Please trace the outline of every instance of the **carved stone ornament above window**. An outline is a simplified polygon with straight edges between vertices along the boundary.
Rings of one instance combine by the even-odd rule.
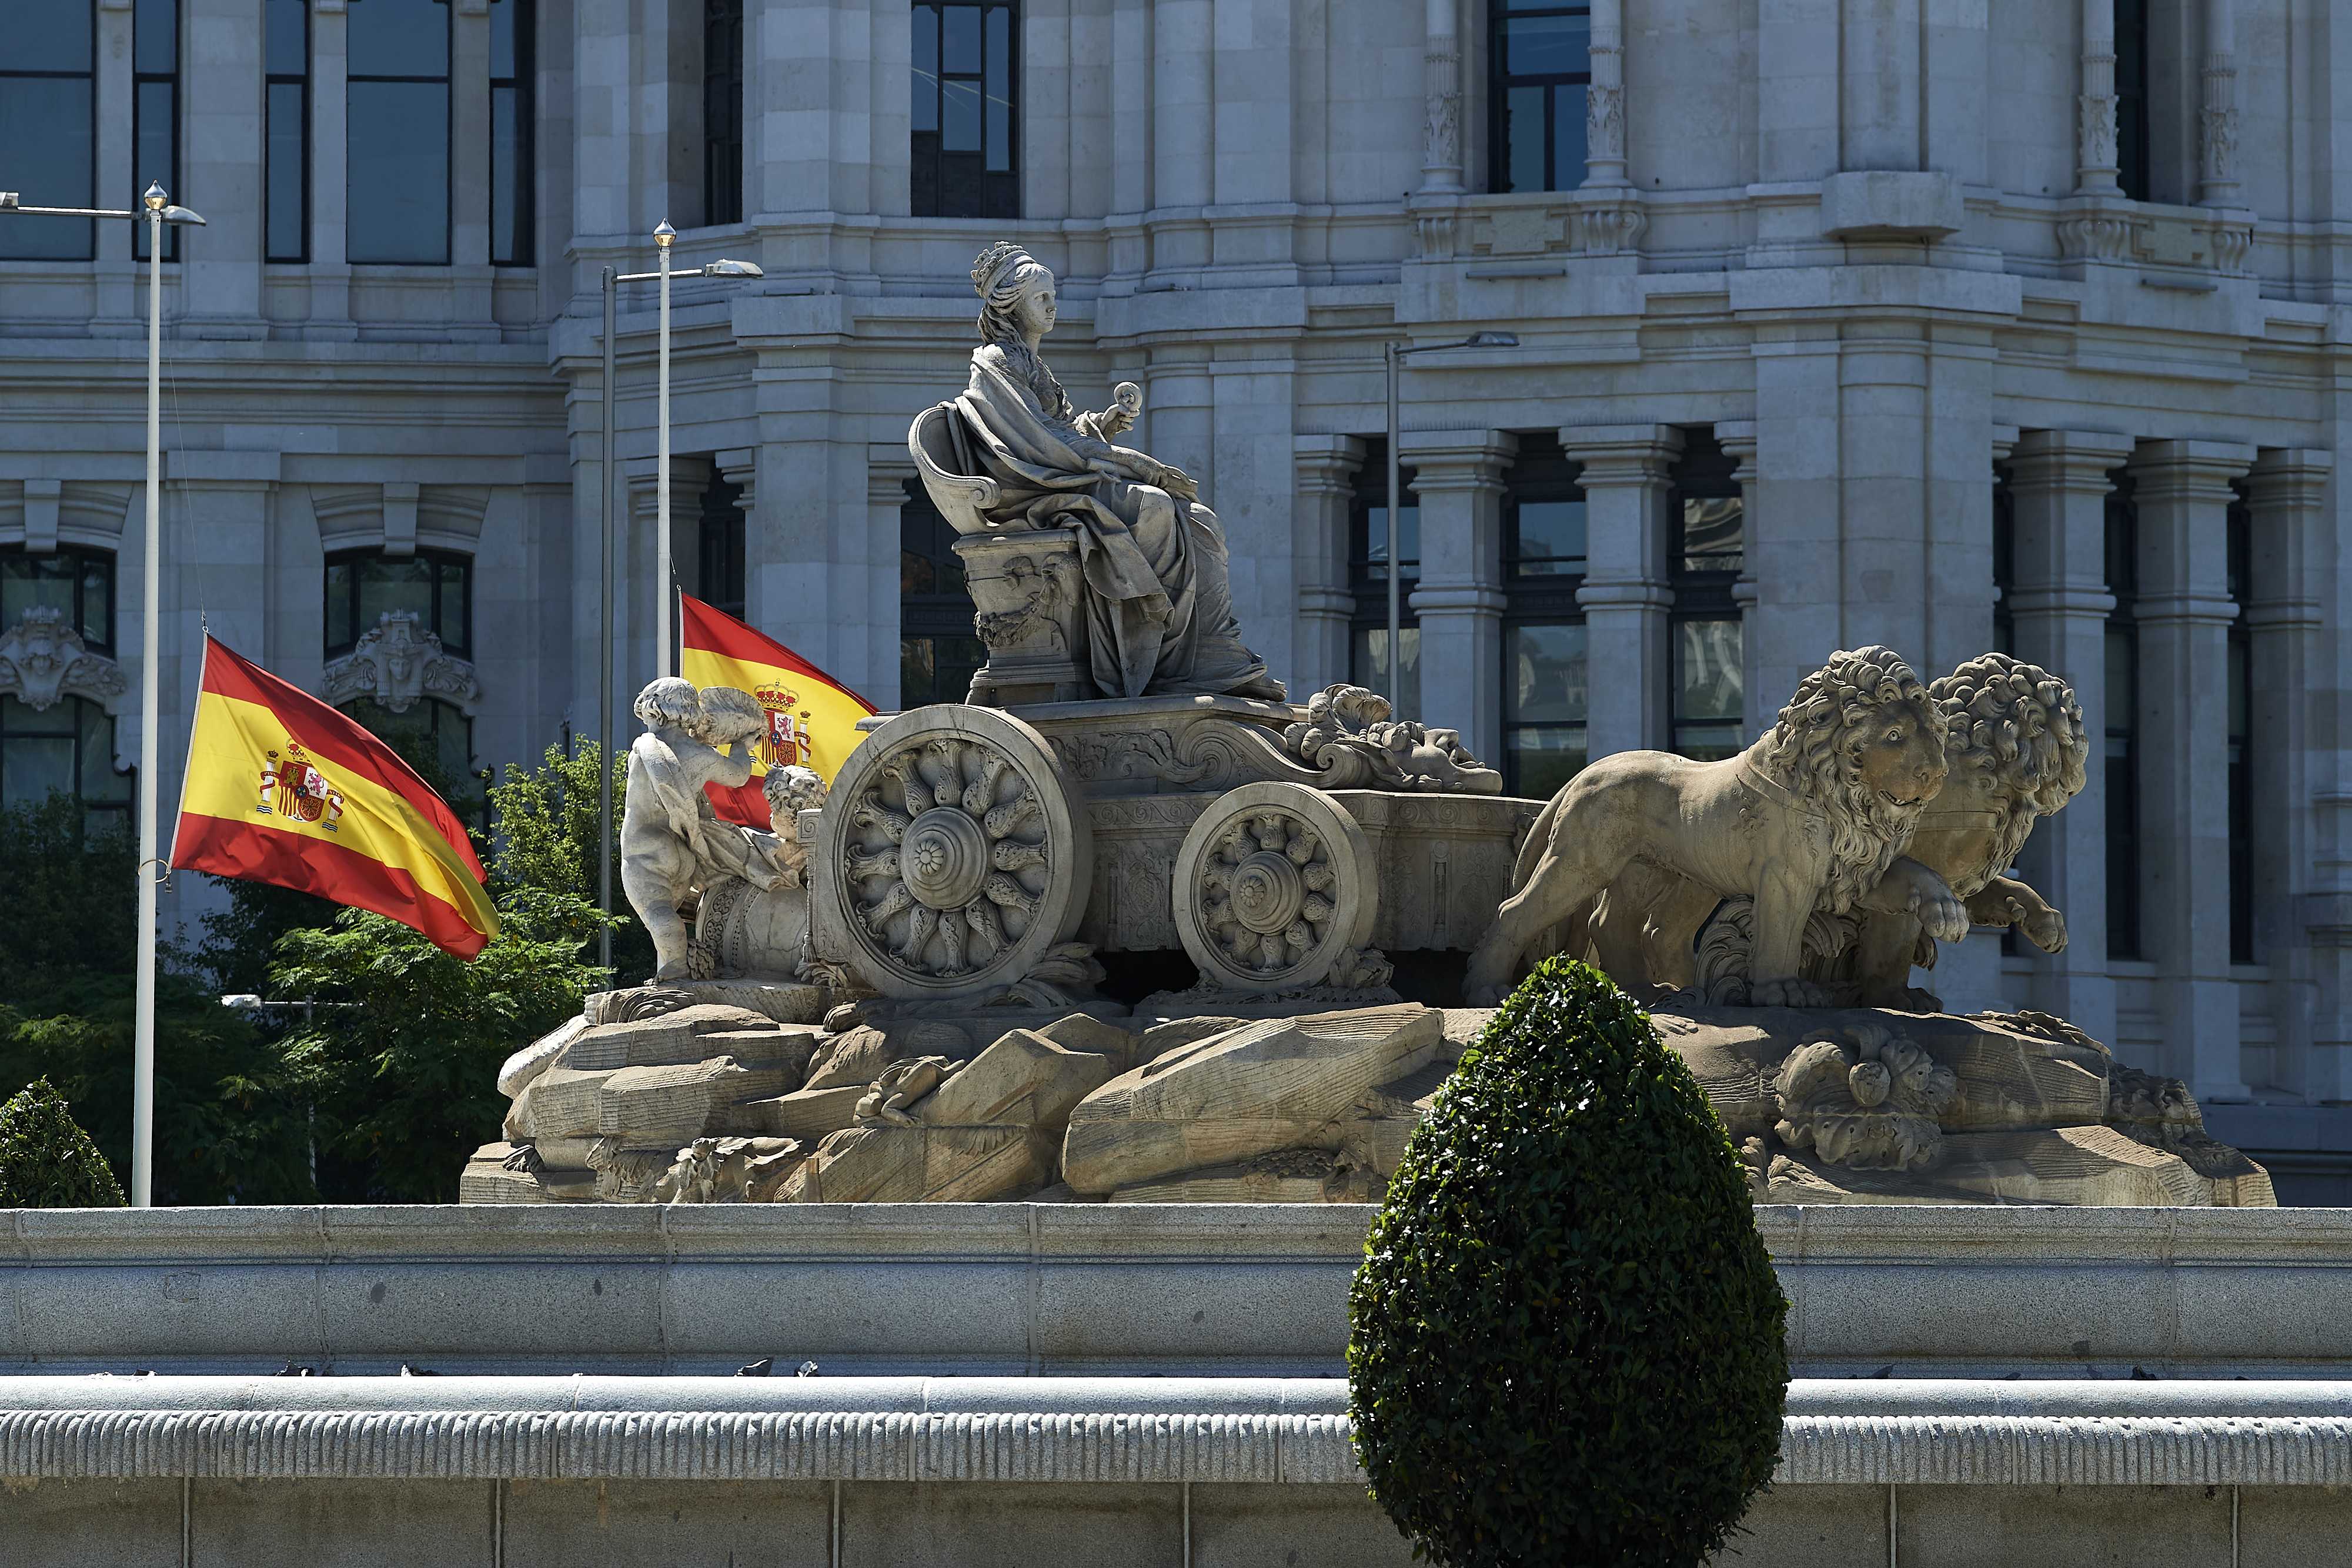
[[[47,709],[65,697],[80,697],[100,703],[111,712],[118,699],[129,690],[129,680],[113,660],[88,652],[80,636],[64,622],[58,610],[37,605],[26,608],[18,622],[0,634],[0,695],[15,695],[36,712]]]
[[[382,614],[378,626],[361,636],[352,653],[326,664],[323,688],[329,703],[338,705],[359,698],[372,698],[392,713],[404,712],[426,696],[450,702],[471,714],[483,694],[471,664],[447,655],[435,632],[420,629],[414,613],[395,611]]]

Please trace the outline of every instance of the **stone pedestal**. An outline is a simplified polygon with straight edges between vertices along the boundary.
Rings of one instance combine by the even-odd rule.
[[[1028,532],[976,534],[961,537],[952,547],[964,564],[967,585],[976,606],[975,631],[988,650],[988,663],[972,677],[971,702],[1002,706],[1085,700],[1097,695],[1088,671],[1086,613],[1076,528]]]

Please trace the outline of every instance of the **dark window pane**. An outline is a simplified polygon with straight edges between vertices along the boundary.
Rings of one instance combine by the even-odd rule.
[[[524,177],[525,129],[521,122],[521,97],[517,88],[502,87],[491,89],[491,260],[497,264],[515,265],[527,262],[530,255],[528,214],[518,200]]]
[[[439,564],[438,615],[432,627],[447,649],[462,655],[470,644],[467,609],[467,569],[453,561]]]
[[[175,200],[184,193],[177,188],[174,152],[176,86],[174,82],[139,82],[135,89],[135,118],[134,181],[142,193],[150,182],[162,183]],[[145,225],[140,225],[140,233],[145,234]]]
[[[509,78],[516,75],[518,18],[522,10],[516,0],[491,0],[489,11],[490,47],[489,76],[494,78]]]
[[[36,606],[55,609],[70,623],[74,604],[76,577],[72,559],[59,555],[33,556],[15,552],[0,558],[0,632],[19,622],[26,610]]]
[[[1373,626],[1359,625],[1354,629],[1350,679],[1386,696],[1391,692],[1387,627],[1383,624]],[[1420,718],[1419,628],[1409,622],[1400,627],[1401,684],[1396,693],[1394,716],[1401,719]]]
[[[1553,94],[1553,188],[1567,190],[1580,185],[1585,176],[1588,150],[1587,89],[1581,85],[1562,85],[1548,89]]]
[[[1740,570],[1744,560],[1744,515],[1742,499],[1736,497],[1685,498],[1683,503],[1683,571]]]
[[[704,0],[704,198],[702,222],[706,225],[740,223],[743,215],[743,16],[741,0]]]
[[[908,708],[927,705],[937,700],[936,652],[933,639],[926,637],[901,637],[901,707]]]
[[[446,265],[448,261],[448,90],[446,85],[352,81],[349,86],[349,207],[347,254],[352,263]]]
[[[0,40],[5,40],[5,54],[0,54],[0,71],[88,71],[92,68],[93,21],[91,0],[0,0]]]
[[[1375,505],[1365,509],[1367,577],[1371,580],[1385,582],[1388,544],[1387,507]],[[1419,510],[1416,504],[1399,507],[1398,525],[1401,573],[1405,580],[1417,580],[1419,560]]]
[[[1742,622],[1736,620],[1685,621],[1676,625],[1674,646],[1675,719],[1680,721],[1716,719],[1739,720],[1744,715],[1742,661]]]
[[[917,5],[912,11],[912,67],[911,102],[912,130],[916,132],[935,132],[939,128],[938,93],[939,44],[939,18],[936,7]]]
[[[999,5],[989,9],[986,18],[988,68],[985,78],[987,99],[986,113],[987,168],[993,172],[1011,170],[1011,131],[1009,10]]]
[[[2136,642],[2129,631],[2110,627],[2105,636],[2105,728],[2110,735],[2130,735],[2136,728]]]
[[[933,561],[928,557],[908,549],[901,549],[901,595],[929,595],[936,592],[936,572]]]
[[[1545,190],[1545,104],[1548,89],[1541,87],[1514,87],[1507,89],[1503,134],[1506,150],[1502,162],[1507,178],[1507,191],[1515,192]]]
[[[983,68],[982,6],[951,5],[943,7],[941,57],[942,68],[949,73],[979,76]]]
[[[1510,626],[1506,632],[1509,643],[1506,698],[1506,723],[1583,723],[1588,716],[1587,628],[1581,624]]]
[[[975,81],[950,79],[942,82],[941,94],[942,148],[948,152],[979,152],[982,148],[983,128],[981,86]]]
[[[265,17],[266,37],[266,73],[271,75],[308,75],[309,68],[307,31],[307,0],[267,0]]]
[[[1504,22],[1504,69],[1513,77],[1573,75],[1587,75],[1590,71],[1590,22],[1587,16],[1539,16],[1514,18]]]
[[[85,800],[104,802],[128,800],[127,777],[114,770],[112,754],[113,721],[98,704],[73,698],[71,706],[78,715],[81,749],[79,793]]]
[[[1696,761],[1714,761],[1727,759],[1742,750],[1739,727],[1735,725],[1675,726],[1674,749],[1681,756]]]
[[[1547,800],[1566,785],[1586,764],[1587,742],[1585,727],[1574,726],[1511,728],[1507,733],[1507,789],[1517,797]]]
[[[14,716],[0,716],[6,718],[9,736],[0,746],[0,803],[41,802],[51,789],[72,793],[76,781],[73,737],[43,738],[17,734]],[[0,698],[0,705],[20,707],[15,698]]]
[[[441,0],[351,0],[348,14],[348,69],[352,76],[409,76],[445,77],[448,72],[449,6]]]
[[[133,71],[139,74],[171,74],[177,70],[177,0],[135,0],[133,27]]]
[[[329,563],[326,570],[325,640],[327,650],[331,653],[350,648],[357,636],[353,627],[352,601],[353,569],[350,562]]]
[[[1506,554],[1517,561],[1514,576],[1581,575],[1587,549],[1585,502],[1579,500],[1522,502],[1517,506],[1512,537],[1506,541]]]
[[[87,643],[97,648],[110,650],[112,645],[113,600],[113,570],[111,559],[85,559],[81,567],[81,609],[79,629]]]
[[[307,89],[299,83],[274,83],[267,88],[267,257],[271,261],[301,262],[307,256],[307,215],[304,196],[304,161],[307,138],[306,115]]]
[[[377,627],[383,613],[404,612],[415,616],[421,630],[433,630],[434,590],[432,563],[421,559],[392,559],[372,557],[356,562],[359,591],[358,628],[361,635]]]
[[[94,133],[92,85],[89,78],[0,77],[0,170],[7,170],[6,185],[19,191],[24,205],[87,206],[93,204]],[[0,220],[0,259],[89,260],[93,253],[92,223],[52,217]],[[0,38],[12,38],[8,55],[1,57],[9,66],[16,60],[12,36],[0,20]]]
[[[986,649],[978,638],[971,636],[948,636],[938,639],[937,701],[963,702],[969,696],[972,677],[986,662]]]

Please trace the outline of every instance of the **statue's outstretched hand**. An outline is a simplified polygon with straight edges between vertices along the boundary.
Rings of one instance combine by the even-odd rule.
[[[1190,501],[1197,497],[1197,483],[1174,465],[1160,465],[1150,482],[1181,500]]]

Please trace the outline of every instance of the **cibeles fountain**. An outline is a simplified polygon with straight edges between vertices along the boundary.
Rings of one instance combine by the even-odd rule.
[[[1118,443],[1143,404],[1126,382],[1101,413],[1076,412],[1039,351],[1055,319],[1054,275],[1016,246],[994,245],[973,267],[981,339],[964,392],[914,417],[908,444],[928,492],[954,528],[988,658],[965,701],[877,716],[829,786],[795,768],[765,776],[776,833],[718,821],[702,784],[741,784],[748,694],[656,681],[640,696],[624,833],[624,885],[660,954],[650,984],[591,996],[582,1015],[506,1063],[507,1134],[467,1165],[467,1202],[1360,1201],[1377,1197],[1445,1074],[1527,967],[1555,952],[1590,959],[1642,998],[1722,1113],[1761,1202],[2270,1205],[2268,1176],[2206,1134],[2186,1088],[2116,1063],[2105,1046],[2047,1014],[1953,1016],[1910,977],[1973,927],[2009,926],[2047,951],[2065,942],[2063,915],[2009,873],[2032,828],[2081,789],[2087,752],[2079,706],[2059,675],[1992,653],[1928,684],[1884,647],[1831,653],[1754,746],[1719,763],[1640,751],[1600,758],[1549,802],[1510,798],[1453,731],[1395,718],[1379,695],[1341,685],[1293,703],[1235,623],[1220,524],[1182,471]],[[1198,982],[1135,998],[1140,956],[1182,953]]]

